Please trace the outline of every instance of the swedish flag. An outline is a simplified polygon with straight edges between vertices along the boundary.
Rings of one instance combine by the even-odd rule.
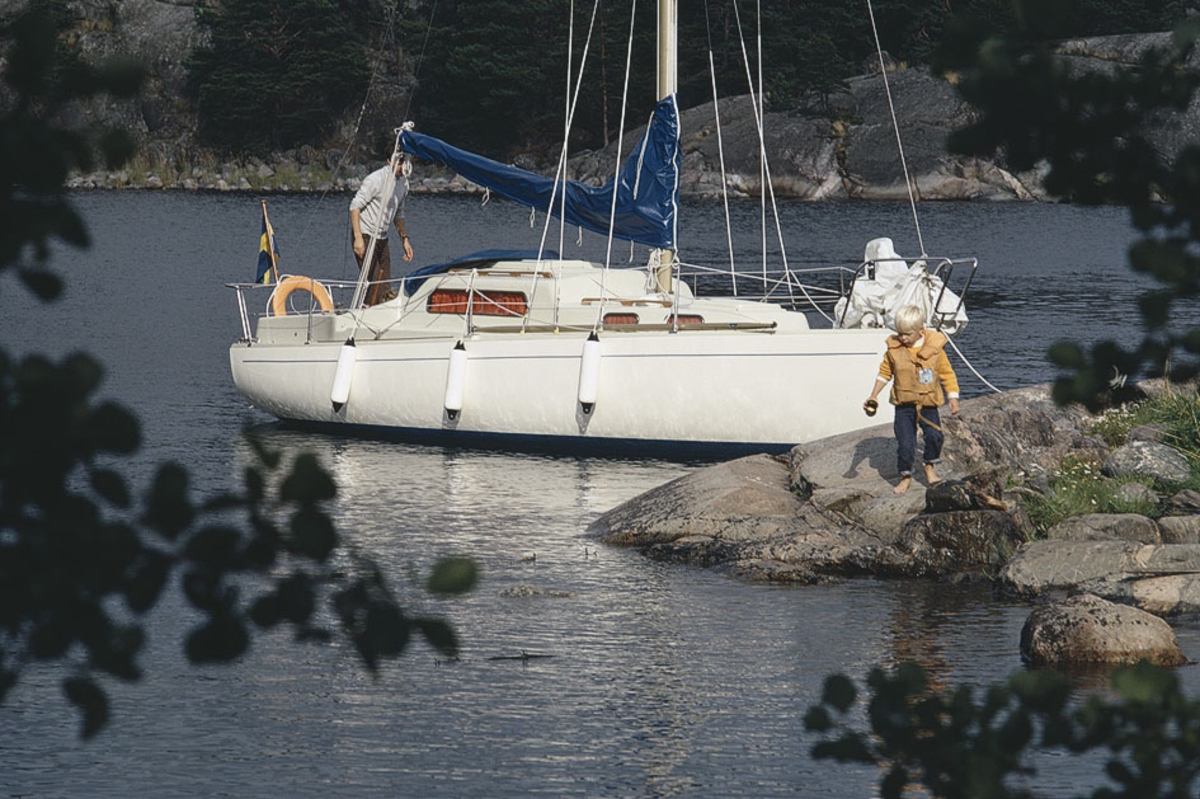
[[[277,280],[277,262],[280,255],[274,232],[267,215],[265,199],[262,203],[263,211],[262,230],[255,283],[268,284]]]

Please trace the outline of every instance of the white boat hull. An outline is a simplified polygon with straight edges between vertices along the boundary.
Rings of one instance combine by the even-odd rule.
[[[588,414],[579,399],[587,333],[476,334],[465,339],[466,363],[462,372],[451,375],[451,355],[459,338],[359,340],[349,396],[338,412],[329,400],[342,343],[235,343],[229,353],[236,386],[255,406],[281,419],[347,429],[371,428],[373,433],[430,438],[447,442],[504,444],[503,438],[573,449],[652,450],[658,446],[728,450],[781,450],[806,441],[891,420],[887,405],[876,418],[866,417],[860,405],[872,386],[884,345],[882,331],[812,330],[784,332],[709,331],[601,335],[599,372],[588,377],[595,382],[595,403]],[[446,409],[448,378],[461,395],[461,411]]]

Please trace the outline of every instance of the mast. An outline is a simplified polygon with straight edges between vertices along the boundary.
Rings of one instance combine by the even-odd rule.
[[[657,53],[657,100],[662,100],[675,94],[677,90],[677,50],[678,46],[677,27],[677,0],[658,0]],[[670,293],[672,288],[672,275],[675,259],[675,250],[664,249],[659,251],[659,263],[655,273],[658,290],[664,293]]]
[[[677,88],[677,0],[658,0],[658,25],[657,100],[661,100],[675,93]]]

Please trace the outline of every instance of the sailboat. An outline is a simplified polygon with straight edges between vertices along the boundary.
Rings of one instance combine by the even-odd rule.
[[[401,279],[395,299],[366,307],[367,269],[355,284],[293,276],[277,282],[266,312],[253,318],[247,298],[253,284],[236,284],[243,335],[229,349],[234,384],[252,404],[286,422],[328,431],[446,444],[613,454],[728,456],[750,452],[781,452],[803,442],[891,420],[889,406],[870,418],[861,407],[882,357],[884,330],[901,297],[926,307],[931,326],[950,330],[966,322],[961,295],[947,289],[954,259],[900,259],[885,237],[870,242],[860,266],[840,276],[830,325],[809,325],[818,290],[785,279],[760,296],[709,296],[689,286],[679,243],[680,131],[675,86],[676,0],[659,0],[658,103],[641,139],[604,187],[537,175],[462,150],[406,127],[398,129],[393,164],[412,157],[439,162],[487,190],[559,218],[562,223],[651,248],[645,266],[626,269],[564,257],[543,247],[525,252],[489,250],[418,269]],[[798,296],[814,302],[808,310],[777,299]]]

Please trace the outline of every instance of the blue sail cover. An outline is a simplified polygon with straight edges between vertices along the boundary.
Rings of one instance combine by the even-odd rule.
[[[660,248],[674,249],[677,237],[676,214],[678,203],[680,155],[678,114],[673,94],[657,104],[646,132],[622,167],[615,181],[617,194],[613,231],[614,237]],[[423,159],[442,163],[467,179],[518,203],[550,213],[568,223],[607,236],[613,211],[614,180],[599,187],[569,180],[555,192],[555,180],[456,148],[436,138],[405,130],[401,135],[401,147],[405,152]]]

